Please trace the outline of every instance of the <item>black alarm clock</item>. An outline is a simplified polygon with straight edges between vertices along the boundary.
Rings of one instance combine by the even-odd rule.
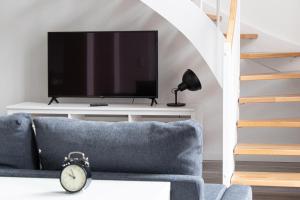
[[[63,164],[63,168],[60,175],[60,182],[62,186],[67,192],[72,193],[78,192],[87,187],[89,184],[91,180],[91,174],[90,165],[87,157],[85,157],[84,153],[80,152],[72,152],[68,154],[68,158],[66,156]]]

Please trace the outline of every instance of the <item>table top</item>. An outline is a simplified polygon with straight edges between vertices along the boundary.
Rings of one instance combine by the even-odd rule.
[[[60,184],[59,179],[31,178],[0,177],[0,186],[1,190],[0,195],[0,199],[11,200],[38,200],[42,199],[51,200],[91,200],[95,199],[110,200],[170,200],[170,182],[153,182],[131,181],[118,181],[96,180],[92,180],[92,181],[88,188],[78,193],[70,194],[64,191]]]

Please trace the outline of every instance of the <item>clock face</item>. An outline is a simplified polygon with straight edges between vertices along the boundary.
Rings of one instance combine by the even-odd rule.
[[[64,189],[70,192],[77,192],[81,190],[85,185],[87,180],[87,175],[85,170],[84,169],[77,165],[70,165],[66,167],[65,167],[61,173],[60,182]]]

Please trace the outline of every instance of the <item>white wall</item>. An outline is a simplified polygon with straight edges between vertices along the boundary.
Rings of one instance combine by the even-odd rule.
[[[261,30],[270,35],[297,45],[300,45],[300,11],[299,13],[300,5],[300,0],[244,0],[241,3],[241,19],[244,24],[247,24],[252,27],[255,27],[259,30]],[[229,10],[230,0],[221,0],[221,4],[222,10],[227,12]],[[211,5],[215,5],[216,0],[203,0]]]
[[[5,106],[25,101],[39,101],[48,102],[47,93],[47,31],[86,31],[117,30],[134,30],[155,29],[159,30],[159,104],[173,101],[173,96],[170,92],[172,88],[177,86],[185,70],[190,67],[197,73],[203,84],[203,90],[196,92],[186,91],[180,94],[179,99],[190,104],[198,104],[197,108],[205,129],[205,159],[221,159],[222,143],[221,139],[222,121],[222,92],[210,70],[201,57],[187,39],[162,18],[137,0],[125,1],[117,0],[23,0],[0,0],[0,113],[5,113]],[[99,99],[64,99],[63,102],[95,102]],[[130,99],[117,99],[115,100],[104,100],[110,102],[131,102]],[[149,100],[140,100],[140,102],[149,102]]]

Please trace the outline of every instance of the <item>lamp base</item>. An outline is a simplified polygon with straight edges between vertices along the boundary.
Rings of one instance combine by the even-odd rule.
[[[182,107],[186,105],[185,103],[168,103],[167,106],[172,107]]]

